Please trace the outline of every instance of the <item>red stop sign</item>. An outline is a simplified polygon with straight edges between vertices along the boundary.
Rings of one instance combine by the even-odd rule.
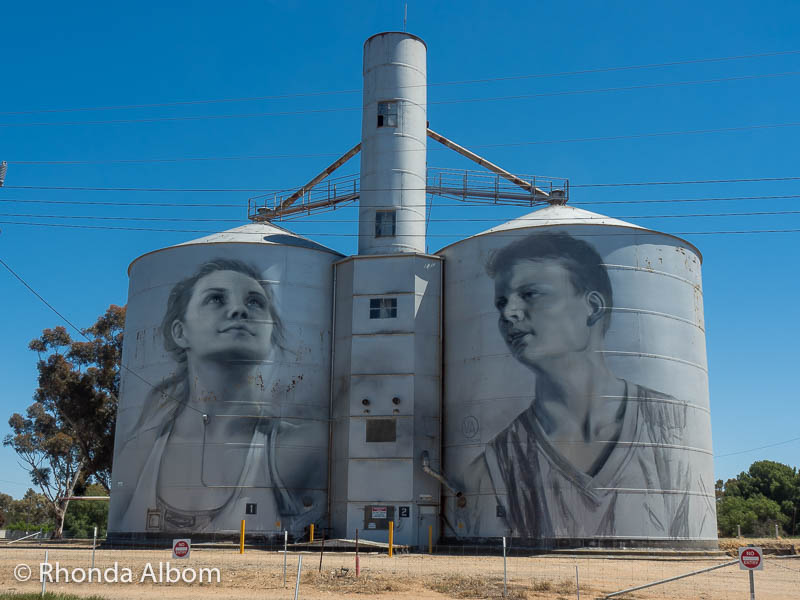
[[[756,569],[760,564],[762,559],[759,552],[751,548],[743,549],[740,559],[741,563],[748,569]]]
[[[185,557],[189,551],[189,547],[186,542],[181,540],[176,543],[173,549],[174,554],[178,557],[181,558]]]

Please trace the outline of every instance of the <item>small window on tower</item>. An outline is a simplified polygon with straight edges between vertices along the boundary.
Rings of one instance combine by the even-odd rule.
[[[375,237],[394,237],[396,234],[396,212],[393,210],[376,210],[375,225]]]
[[[397,318],[397,298],[372,298],[370,301],[370,311],[369,318],[372,319]]]
[[[382,101],[378,103],[377,127],[397,127],[397,101]]]

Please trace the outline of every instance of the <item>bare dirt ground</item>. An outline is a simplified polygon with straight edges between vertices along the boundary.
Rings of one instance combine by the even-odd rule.
[[[65,583],[63,570],[58,583],[47,583],[47,591],[102,596],[109,599],[134,599],[185,600],[199,598],[278,600],[293,598],[299,553],[287,554],[286,588],[283,575],[284,553],[249,549],[242,555],[234,547],[218,549],[193,548],[189,559],[173,560],[169,550],[97,550],[95,566],[104,571],[117,563],[120,578],[125,567],[131,570],[133,583]],[[384,554],[361,554],[361,575],[356,579],[354,553],[325,553],[321,573],[319,552],[303,552],[300,599],[377,599],[428,600],[450,598],[503,598],[503,556],[401,554],[390,558]],[[598,556],[578,557],[551,555],[507,558],[509,599],[576,599],[576,565],[578,570],[581,599],[598,598],[615,591],[723,563],[725,558],[652,560]],[[749,597],[748,576],[735,565],[626,595],[625,599],[683,599],[724,600]],[[38,570],[44,558],[45,548],[3,544],[0,548],[0,591],[39,592]],[[757,599],[800,599],[800,559],[766,556],[764,570],[755,573]],[[90,546],[48,546],[48,562],[71,571],[76,568],[88,569],[91,561]],[[193,583],[159,581],[159,562],[165,570],[167,562],[181,571],[219,568],[220,581]],[[779,544],[778,540],[721,540],[721,549],[729,551],[747,543]],[[34,572],[30,581],[16,581],[13,570],[20,564],[31,566]],[[156,581],[139,582],[149,562]],[[782,543],[784,553],[793,543],[800,546],[800,539]]]

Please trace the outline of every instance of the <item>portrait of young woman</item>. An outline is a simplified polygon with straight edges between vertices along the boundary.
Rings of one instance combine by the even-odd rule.
[[[281,396],[272,384],[276,364],[284,350],[285,333],[273,292],[254,267],[240,260],[217,258],[201,264],[195,273],[177,283],[170,292],[160,330],[164,347],[176,364],[171,375],[153,387],[129,439],[141,465],[133,494],[121,509],[130,528],[164,531],[237,531],[245,514],[256,514],[259,522],[275,529],[298,528],[318,517],[323,501],[287,488],[278,470],[279,438],[291,437],[299,425],[281,417]]]

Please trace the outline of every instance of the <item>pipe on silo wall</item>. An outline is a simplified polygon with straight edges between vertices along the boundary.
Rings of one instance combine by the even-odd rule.
[[[425,251],[425,234],[427,111],[426,46],[422,40],[410,34],[399,32],[386,32],[371,37],[365,42],[363,70],[364,83],[362,125],[361,184],[359,219],[359,254],[386,254]]]

